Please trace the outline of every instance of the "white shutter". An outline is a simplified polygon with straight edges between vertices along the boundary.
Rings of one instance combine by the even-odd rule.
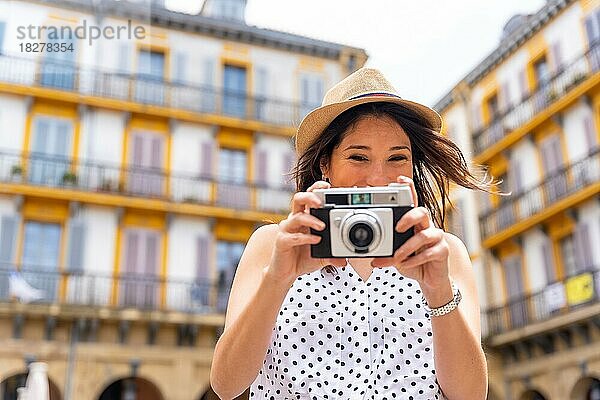
[[[207,236],[199,236],[196,241],[196,278],[198,282],[206,283],[206,281],[210,279],[209,256],[208,252],[209,250],[209,244]]]
[[[563,61],[562,54],[561,45],[560,41],[557,41],[551,45],[551,54],[553,62],[553,64],[555,72],[561,70],[563,66]]]
[[[0,221],[0,269],[9,269],[14,261],[17,237],[19,225],[19,216],[3,215]]]
[[[75,220],[70,222],[68,230],[69,234],[68,245],[68,252],[67,269],[72,272],[82,272],[84,269],[84,249],[86,230],[84,222],[80,220]]]
[[[213,176],[213,164],[214,146],[212,142],[206,141],[202,142],[201,146],[200,169],[200,173],[203,178],[211,179]]]
[[[177,52],[174,57],[175,65],[175,70],[174,68],[175,75],[173,79],[175,82],[182,83],[187,82],[187,66],[188,54],[185,52]]]
[[[256,176],[255,182],[260,185],[265,185],[267,182],[268,155],[268,151],[262,149],[255,149],[255,178]]]
[[[131,63],[132,51],[131,46],[127,43],[120,43],[119,46],[118,68],[119,72],[127,74],[131,73]]]

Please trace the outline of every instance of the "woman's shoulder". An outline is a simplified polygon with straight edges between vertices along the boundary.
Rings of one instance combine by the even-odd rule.
[[[255,247],[267,249],[271,249],[274,243],[276,236],[279,231],[279,225],[277,224],[272,223],[261,226],[254,231],[249,239],[246,247]]]

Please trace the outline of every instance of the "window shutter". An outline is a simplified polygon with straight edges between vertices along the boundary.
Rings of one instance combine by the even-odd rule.
[[[555,71],[559,71],[562,69],[563,65],[563,61],[562,54],[561,45],[560,41],[556,41],[556,42],[552,44],[551,51],[553,61],[554,65]]]
[[[523,100],[528,96],[529,92],[529,85],[527,76],[527,72],[526,68],[523,68],[520,73],[519,76],[519,83],[521,100]]]
[[[523,188],[522,179],[522,169],[521,160],[513,159],[511,162],[511,186],[512,186],[511,190],[516,194],[521,193]]]
[[[585,19],[585,25],[589,48],[593,44],[594,40],[594,29],[593,20],[590,16]]]
[[[84,253],[85,235],[86,231],[84,222],[80,220],[75,220],[70,222],[69,227],[68,264],[67,269],[72,272],[82,272],[84,269]]]
[[[177,52],[175,55],[175,71],[174,82],[182,83],[187,81],[186,71],[187,73],[187,53],[183,52]]]
[[[0,269],[8,269],[12,267],[14,261],[19,222],[19,217],[15,216],[3,215],[0,221]]]
[[[587,115],[584,119],[584,129],[586,138],[587,146],[590,151],[595,147],[597,143],[596,134],[594,127],[594,124],[591,116]]]
[[[5,29],[5,22],[0,22],[0,54],[4,53],[3,52],[4,33]]]
[[[196,241],[196,277],[197,281],[206,281],[210,279],[209,256],[208,251],[209,247],[208,238],[205,236],[199,236]]]
[[[162,169],[163,165],[162,159],[163,149],[163,139],[159,137],[153,137],[151,144],[151,155],[150,166],[154,168]]]
[[[513,256],[504,262],[507,290],[509,299],[517,297],[524,293],[523,286],[521,264],[520,260],[518,256]]]
[[[574,234],[575,247],[576,259],[578,268],[576,269],[580,272],[590,268],[593,262],[591,250],[591,245],[589,235],[589,227],[587,223],[580,222]]]
[[[255,169],[256,177],[255,182],[258,184],[267,184],[267,169],[268,163],[267,156],[267,151],[263,149],[256,149],[255,154],[255,159],[256,171]]]
[[[135,273],[137,268],[138,260],[138,251],[140,235],[138,231],[128,230],[125,236],[126,249],[125,254],[125,264],[122,269],[122,272],[128,274]]]
[[[137,272],[144,273],[146,277],[154,277],[158,276],[159,269],[158,271],[159,259],[158,261],[159,250],[158,248],[160,241],[157,233],[153,232],[149,232],[146,237],[146,249],[145,253],[146,257],[145,264],[143,265],[138,265]]]
[[[502,110],[503,111],[509,110],[511,106],[510,87],[509,82],[504,82],[501,87]]]
[[[213,143],[206,141],[201,143],[200,175],[204,178],[213,178],[213,153],[214,155],[213,147]]]
[[[130,62],[132,53],[131,46],[127,43],[121,43],[119,46],[118,71],[122,73],[129,74],[131,71],[131,64]]]
[[[208,59],[208,58],[203,61],[203,73],[202,77],[203,77],[202,81],[203,85],[209,86],[210,88],[214,87],[214,77],[215,61],[212,59]]]
[[[481,126],[481,112],[480,108],[478,104],[472,104],[471,113],[472,120],[473,124],[473,128],[476,130],[480,128]]]
[[[547,284],[554,282],[556,280],[554,260],[552,256],[552,251],[551,244],[547,239],[540,247],[544,263],[544,267],[546,274]]]
[[[256,71],[256,80],[255,95],[258,97],[266,97],[268,92],[268,70],[264,67],[258,67]]]
[[[144,139],[142,135],[138,134],[133,134],[133,143],[131,165],[136,166],[143,166],[144,143]]]

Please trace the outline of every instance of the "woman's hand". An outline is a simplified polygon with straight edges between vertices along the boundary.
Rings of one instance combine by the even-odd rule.
[[[291,211],[287,218],[279,223],[279,231],[276,238],[271,260],[266,272],[276,279],[291,284],[298,276],[312,272],[330,264],[336,266],[346,266],[346,260],[338,258],[327,259],[311,258],[310,253],[310,245],[318,243],[322,237],[310,234],[310,228],[321,230],[325,228],[325,224],[317,218],[310,214],[309,209],[321,207],[321,201],[312,191],[318,188],[329,188],[330,184],[323,181],[317,181],[305,192],[299,192],[294,195],[292,201]]]
[[[450,280],[448,264],[449,248],[444,235],[444,231],[435,227],[426,208],[418,207],[416,191],[412,179],[400,176],[397,182],[410,184],[411,189],[416,207],[402,216],[395,228],[397,232],[403,232],[414,226],[414,235],[395,251],[393,257],[383,258],[375,258],[370,265],[380,267],[394,265],[403,276],[417,280],[425,293],[442,289],[448,289]]]

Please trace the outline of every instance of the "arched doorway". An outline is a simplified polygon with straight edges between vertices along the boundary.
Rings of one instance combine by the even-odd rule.
[[[220,399],[214,392],[210,386],[199,398],[198,400],[220,400]],[[246,391],[239,396],[234,399],[235,400],[247,400],[249,397],[249,392],[250,390],[249,387]]]
[[[138,377],[128,377],[126,378],[118,379],[107,386],[100,395],[99,400],[162,400],[164,399],[158,388],[151,382],[145,379]]]
[[[600,400],[600,380],[596,378],[590,377],[586,377],[581,379],[576,383],[571,392],[570,400]]]
[[[28,374],[25,372],[16,374],[9,377],[0,382],[0,399],[5,400],[17,400],[17,388],[24,387],[25,385]],[[50,378],[49,381],[49,400],[62,400],[62,397],[58,388]]]
[[[521,400],[546,400],[546,397],[536,390],[528,390],[528,391],[522,394],[519,398]]]

